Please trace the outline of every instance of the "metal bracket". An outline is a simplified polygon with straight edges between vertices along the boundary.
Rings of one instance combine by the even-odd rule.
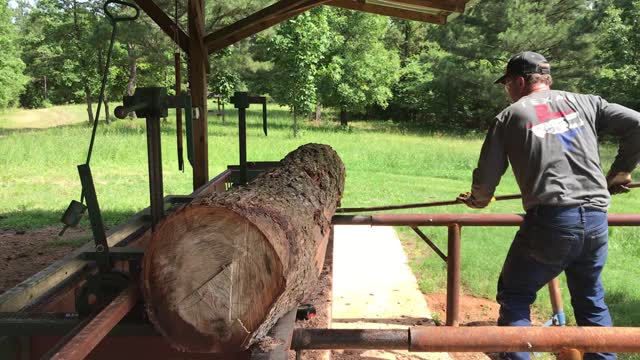
[[[119,118],[125,118],[131,111],[136,111],[139,116],[146,118],[149,177],[150,204],[152,224],[152,231],[164,215],[164,203],[161,148],[160,123],[160,118],[168,116],[168,108],[184,108],[186,117],[187,141],[187,151],[189,162],[193,164],[192,106],[190,96],[167,96],[167,88],[157,87],[138,87],[133,96],[123,96],[123,106],[118,106],[113,113]]]
[[[238,110],[238,115],[239,119],[238,123],[239,135],[239,146],[240,184],[246,184],[248,179],[247,172],[246,133],[246,109],[252,104],[262,104],[263,112],[263,131],[266,137],[267,135],[267,120],[266,97],[262,96],[249,96],[247,92],[235,92],[233,97],[230,100]]]
[[[90,219],[91,226],[95,243],[96,259],[100,272],[107,273],[112,269],[112,264],[109,257],[109,248],[105,233],[104,226],[94,185],[90,167],[88,164],[80,164],[78,168],[84,196],[86,200]]]

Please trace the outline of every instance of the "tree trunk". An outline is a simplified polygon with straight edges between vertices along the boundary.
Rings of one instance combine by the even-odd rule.
[[[103,102],[104,106],[104,110],[105,120],[107,124],[109,124],[111,119],[110,116],[108,101],[109,100],[105,97]]]
[[[336,152],[327,145],[307,144],[287,155],[277,167],[246,185],[220,193],[214,192],[200,196],[190,204],[167,217],[157,228],[145,251],[143,281],[143,290],[150,320],[177,350],[194,352],[229,352],[244,349],[263,337],[281,316],[296,306],[312,291],[322,267],[331,227],[331,219],[340,201],[344,187],[344,166]]]
[[[298,130],[297,117],[297,113],[295,107],[293,109],[293,133],[294,137],[297,137]]]
[[[321,117],[322,107],[320,103],[318,102],[316,103],[315,112],[315,122],[319,123],[321,121]]]
[[[85,94],[87,106],[88,120],[89,123],[92,124],[94,123],[94,118],[93,114],[91,97],[90,90],[87,88],[85,88]]]
[[[347,110],[345,108],[341,108],[340,117],[340,121],[342,126],[348,126]]]
[[[127,43],[127,52],[129,59],[129,73],[127,85],[127,96],[133,96],[135,89],[137,81],[137,60],[134,49],[134,45],[130,43]],[[130,118],[136,118],[135,112],[131,112],[129,115]]]

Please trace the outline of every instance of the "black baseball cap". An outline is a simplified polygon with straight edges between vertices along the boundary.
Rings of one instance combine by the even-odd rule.
[[[523,76],[529,74],[535,73],[540,74],[550,74],[550,65],[543,55],[530,51],[526,51],[514,55],[508,62],[505,74],[493,83],[503,83],[507,77],[515,75]]]

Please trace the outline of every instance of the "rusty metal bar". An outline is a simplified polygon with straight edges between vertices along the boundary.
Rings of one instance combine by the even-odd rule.
[[[381,211],[408,209],[417,208],[434,207],[452,205],[461,205],[462,202],[455,200],[450,200],[446,201],[442,201],[419,203],[406,204],[368,207],[340,208],[336,210],[336,213],[351,213],[358,212]],[[494,201],[510,200],[523,198],[521,194],[511,194],[509,195],[500,195],[494,197]],[[626,185],[629,188],[635,188],[640,187],[640,182],[634,182]]]
[[[457,200],[449,200],[447,201],[442,201],[421,203],[417,203],[397,205],[366,207],[342,208],[337,209],[335,213],[351,213],[358,212],[381,211],[408,209],[418,208],[435,207],[453,205],[462,205],[463,203]],[[520,194],[516,194],[512,195],[508,195],[496,196],[495,201],[518,199],[522,198]]]
[[[122,292],[108,305],[97,315],[75,336],[56,353],[51,359],[54,360],[80,360],[85,358],[116,325],[137,303],[139,296],[138,290],[132,286]]]
[[[295,329],[293,335],[291,349],[298,350],[360,349],[385,350],[407,350],[409,347],[409,333],[408,329],[391,329],[381,330],[359,329]]]
[[[421,230],[417,227],[412,227],[412,228],[421,239],[442,259],[446,262],[447,262],[447,257]]]
[[[448,246],[447,269],[447,303],[446,326],[459,326],[459,302],[461,275],[460,273],[461,257],[461,229],[459,225],[452,225],[448,227]]]
[[[495,326],[463,327],[414,327],[407,329],[387,329],[383,330],[355,329],[294,329],[291,350],[366,349],[389,350],[408,350],[414,352],[513,352],[524,351],[557,352],[575,348],[574,352],[640,352],[640,328],[608,327],[499,327]]]
[[[446,352],[450,351],[461,352],[554,352],[567,349],[574,349],[584,352],[640,352],[640,328],[606,327],[504,327],[490,326],[488,327],[414,327],[410,329],[411,342],[409,351],[422,352]]]
[[[519,226],[523,220],[523,215],[519,214],[506,214],[501,214],[384,214],[367,216],[357,215],[335,215],[332,219],[332,225],[357,225],[380,226],[408,226],[412,227],[423,226],[447,226],[458,224],[461,226]],[[636,226],[640,225],[640,214],[608,214],[609,226]]]

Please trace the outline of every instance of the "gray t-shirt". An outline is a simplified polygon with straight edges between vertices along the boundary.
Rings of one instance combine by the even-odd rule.
[[[600,97],[553,90],[533,92],[511,105],[496,116],[496,121],[489,130],[483,146],[477,168],[473,172],[472,193],[476,204],[481,206],[488,204],[502,176],[510,163],[523,196],[523,206],[526,211],[538,205],[565,206],[583,205],[607,210],[610,200],[606,179],[601,167],[598,146],[598,134],[612,134],[620,139],[619,151],[611,169],[615,172],[632,172],[640,159],[640,113],[617,104],[609,103]]]

